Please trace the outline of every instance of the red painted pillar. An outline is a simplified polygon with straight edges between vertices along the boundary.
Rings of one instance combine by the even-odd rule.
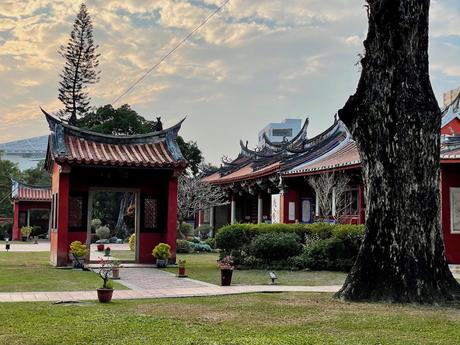
[[[21,235],[19,225],[19,212],[20,210],[18,201],[15,201],[14,204],[14,212],[13,221],[12,236],[12,240],[21,240]]]
[[[55,165],[53,169],[52,186],[52,191],[53,195],[57,195],[56,199],[58,205],[54,205],[57,216],[57,224],[51,231],[51,263],[55,266],[66,266],[68,262],[69,243],[68,240],[68,225],[69,203],[69,182],[70,178],[69,174],[70,170],[59,166]]]
[[[280,204],[281,208],[281,222],[286,224],[293,223],[300,218],[300,200],[298,191],[293,189],[289,189],[281,194],[281,200]],[[293,205],[293,212],[290,219],[289,215],[289,204]]]
[[[176,251],[176,238],[177,216],[177,194],[178,182],[177,177],[173,176],[168,180],[168,199],[167,222],[166,243],[170,245],[171,247],[172,261],[173,259],[175,263]]]

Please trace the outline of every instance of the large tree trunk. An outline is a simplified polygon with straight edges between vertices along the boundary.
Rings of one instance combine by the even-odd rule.
[[[458,291],[458,286],[449,269],[445,259],[439,219],[440,111],[429,80],[428,57],[428,36],[429,0],[368,0],[369,30],[365,43],[365,56],[362,60],[362,73],[357,90],[339,113],[340,118],[350,130],[360,151],[367,203],[366,208],[366,230],[362,246],[356,262],[337,297],[348,300],[367,300],[410,303],[426,303],[443,302],[453,298]]]

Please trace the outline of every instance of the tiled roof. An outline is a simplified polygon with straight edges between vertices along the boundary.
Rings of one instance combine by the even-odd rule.
[[[176,141],[177,135],[183,121],[168,129],[143,135],[119,136],[107,135],[86,131],[63,123],[59,120],[44,112],[46,116],[52,132],[49,138],[47,160],[48,167],[52,160],[61,163],[84,165],[101,165],[147,167],[176,168],[185,168],[187,164],[181,153]]]
[[[361,161],[359,155],[355,142],[350,139],[347,139],[340,144],[335,150],[330,151],[317,159],[308,163],[297,167],[285,172],[284,175],[298,174],[303,173],[309,173],[341,168],[359,165]]]
[[[251,163],[235,171],[228,175],[221,177],[219,172],[213,173],[212,175],[208,176],[203,179],[204,181],[218,184],[222,184],[251,179],[257,178],[271,174],[275,171],[279,170],[280,162],[277,162],[255,171]]]
[[[19,201],[28,201],[51,202],[51,191],[50,187],[38,186],[33,186],[21,183],[16,181],[12,181],[12,199]]]

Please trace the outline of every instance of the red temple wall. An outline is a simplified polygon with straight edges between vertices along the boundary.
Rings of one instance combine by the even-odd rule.
[[[19,222],[19,212],[26,211],[34,209],[39,209],[50,210],[51,206],[51,202],[26,201],[14,201],[14,205],[13,227],[12,232],[13,240],[21,240],[22,236],[20,231]]]
[[[161,170],[120,169],[116,168],[103,169],[75,167],[68,174],[59,174],[59,169],[53,168],[53,180],[52,192],[59,191],[59,227],[58,232],[51,232],[52,263],[59,266],[67,264],[69,246],[72,241],[78,240],[85,243],[87,235],[86,221],[80,232],[78,228],[68,232],[68,209],[69,193],[88,193],[91,187],[106,188],[137,189],[143,195],[151,196],[157,199],[159,203],[158,216],[159,231],[146,230],[142,228],[142,221],[139,231],[139,262],[146,263],[151,263],[155,261],[151,254],[154,246],[160,242],[168,243],[171,247],[173,257],[175,261],[176,241],[177,190],[177,179],[170,176],[173,171]]]
[[[441,134],[448,135],[456,134],[460,134],[460,120],[457,118],[455,118],[452,120],[443,127],[442,126],[441,133]]]
[[[441,225],[447,261],[452,264],[460,264],[460,233],[451,233],[451,214],[450,191],[450,187],[460,187],[460,166],[456,165],[451,165],[443,164],[441,171]]]

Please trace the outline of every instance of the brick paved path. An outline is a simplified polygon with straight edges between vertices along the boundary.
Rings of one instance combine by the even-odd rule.
[[[339,290],[342,286],[291,286],[265,285],[258,285],[254,286],[231,286],[227,287],[213,286],[209,286],[189,288],[169,288],[145,290],[120,290],[114,291],[113,299],[143,299],[166,298],[188,297],[211,296],[230,295],[235,294],[273,292],[325,292],[332,293]],[[0,302],[19,302],[68,301],[91,300],[96,300],[97,296],[96,291],[76,291],[72,292],[40,292],[0,293]]]

